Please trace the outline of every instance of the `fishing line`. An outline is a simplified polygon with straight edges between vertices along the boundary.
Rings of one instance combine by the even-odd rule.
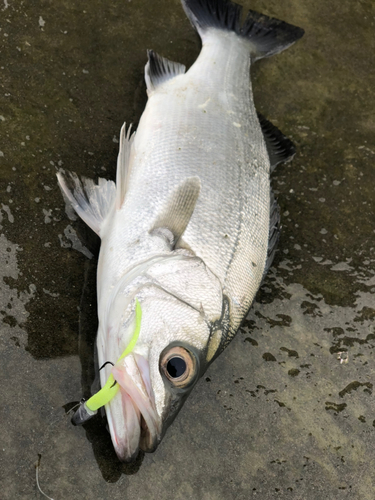
[[[75,405],[60,418],[60,417],[50,423],[45,432],[42,438],[41,447],[43,445],[52,427],[64,420],[66,421],[70,413],[76,410],[71,420],[75,424],[81,424],[85,422],[97,413],[98,409],[106,404],[116,395],[119,390],[119,385],[111,373],[108,378],[106,383],[103,388],[86,401],[83,398],[79,403]],[[137,342],[139,335],[141,326],[142,310],[137,297],[135,300],[135,330],[129,343],[117,361],[119,361],[132,352]],[[42,454],[38,453],[38,460],[35,466],[36,470],[36,483],[39,491],[43,496],[49,500],[55,500],[49,496],[41,489],[39,481],[39,471]],[[101,366],[100,370],[108,364],[115,365],[111,361],[107,361]]]
[[[70,427],[70,417],[73,412],[83,404],[84,404],[85,400],[83,398],[82,400],[63,413],[63,415],[58,415],[55,419],[53,414],[52,416],[52,420],[47,427],[42,435],[40,446],[44,450],[47,443],[51,442],[50,441],[52,431],[56,435],[58,427],[62,422],[65,427]],[[46,494],[42,489],[40,485],[39,476],[42,453],[38,453],[38,459],[35,465],[36,473],[36,481],[37,487],[39,491],[43,496],[49,500],[55,500]],[[61,410],[59,407],[54,413],[60,412]],[[105,363],[105,364],[109,363],[113,365],[114,364],[110,362]],[[45,455],[49,452],[45,451],[47,452],[42,454]]]
[[[69,411],[65,413],[61,416],[60,415],[49,424],[46,429],[42,436],[40,447],[45,450],[46,443],[50,442],[51,434],[52,430],[54,434],[56,434],[57,428],[61,423],[70,424],[68,417],[69,415],[80,403],[78,403],[72,407]],[[55,500],[46,494],[41,488],[39,480],[39,474],[40,466],[42,455],[42,453],[38,453],[38,460],[35,465],[36,473],[36,482],[38,489],[42,495],[46,498],[50,500]],[[44,452],[43,455],[47,454],[47,449],[45,454]],[[60,411],[60,407],[59,409],[56,411]]]
[[[45,493],[44,493],[40,486],[39,481],[38,471],[40,467],[41,458],[41,454],[38,454],[38,462],[37,462],[35,467],[36,469],[36,480],[37,486],[41,494],[45,497],[50,500],[55,500],[51,497],[50,497]]]

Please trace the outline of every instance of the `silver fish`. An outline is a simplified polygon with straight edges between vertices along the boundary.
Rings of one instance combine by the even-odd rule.
[[[99,365],[107,364],[100,373],[102,387],[112,375],[119,386],[118,393],[104,406],[114,447],[120,460],[128,461],[137,456],[139,450],[154,451],[198,379],[233,337],[249,308],[273,258],[278,238],[279,210],[270,189],[270,172],[275,165],[290,158],[294,153],[293,144],[255,110],[249,76],[251,62],[283,51],[303,35],[302,29],[251,11],[241,26],[241,7],[227,0],[182,0],[182,6],[202,40],[202,51],[188,72],[184,66],[149,51],[145,72],[148,100],[136,133],[122,126],[116,182],[100,179],[98,183],[60,172],[58,178],[61,187],[78,214],[102,239],[97,275],[99,329],[97,339]],[[132,352],[119,359],[131,340],[134,332],[136,299],[143,310],[139,338]]]

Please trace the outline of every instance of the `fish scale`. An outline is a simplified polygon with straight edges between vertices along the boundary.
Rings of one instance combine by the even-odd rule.
[[[244,84],[247,80],[241,76],[249,73],[250,61],[245,43],[239,49],[237,39],[227,34],[223,35],[215,30],[211,37],[214,41],[207,44],[196,62],[187,74],[169,81],[151,95],[144,114],[139,125],[140,130],[147,123],[161,124],[160,128],[143,130],[135,136],[135,150],[140,159],[134,165],[135,174],[132,178],[124,209],[130,212],[139,209],[139,186],[142,186],[142,207],[145,218],[152,220],[149,214],[154,212],[164,193],[168,193],[174,185],[190,175],[198,175],[202,182],[202,191],[191,220],[187,227],[180,246],[186,245],[207,264],[212,271],[222,282],[231,300],[241,303],[239,318],[243,309],[249,308],[249,300],[241,301],[242,296],[248,298],[253,289],[257,290],[262,276],[267,248],[269,211],[269,162],[254,107],[249,100],[249,86]],[[257,264],[257,271],[253,272],[244,289],[243,273],[250,259]],[[260,220],[256,227],[247,223],[254,219],[254,206]],[[216,65],[215,79],[210,77],[211,65]],[[264,183],[261,175],[255,173],[256,168],[264,172]],[[145,187],[145,179],[152,179],[152,185]],[[259,159],[256,165],[248,159],[255,157]],[[144,205],[143,198],[150,204],[149,211]],[[215,64],[218,57],[226,64]],[[219,100],[212,97],[213,93],[221,95]],[[233,331],[238,327],[238,318],[233,325]],[[181,90],[193,88],[190,96],[185,95],[189,90]],[[233,314],[238,307],[234,302]],[[241,127],[232,124],[240,122]],[[202,110],[201,105],[208,101]],[[235,266],[229,269],[234,260]],[[255,117],[253,124],[250,117]],[[257,251],[251,254],[254,247]]]
[[[127,461],[134,459],[140,449],[153,452],[199,378],[233,337],[251,304],[274,255],[279,233],[279,210],[270,189],[270,171],[278,163],[294,155],[294,146],[271,123],[256,114],[249,77],[251,61],[280,52],[302,36],[304,30],[250,11],[241,27],[241,8],[228,0],[182,0],[182,5],[203,43],[200,55],[189,70],[150,51],[145,71],[148,101],[135,134],[131,135],[124,125],[121,131],[116,183],[100,179],[98,185],[72,174],[58,173],[61,188],[77,212],[101,238],[97,278],[99,328],[97,340],[99,364],[104,366],[100,373],[104,397],[97,397],[105,406],[111,436],[118,458]],[[133,342],[136,306],[142,310],[139,334],[131,352],[127,348]],[[82,423],[96,412],[85,412],[85,404],[79,408],[75,422]],[[113,380],[120,385],[120,391],[107,389]]]

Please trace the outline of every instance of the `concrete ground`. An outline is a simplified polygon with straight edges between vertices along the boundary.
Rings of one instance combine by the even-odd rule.
[[[259,62],[251,71],[257,108],[294,141],[298,149],[294,162],[277,167],[272,181],[281,207],[283,231],[274,265],[237,337],[204,375],[155,454],[140,456],[134,465],[119,464],[101,416],[81,428],[73,427],[66,413],[82,395],[88,395],[94,378],[93,351],[96,327],[95,270],[99,243],[88,228],[66,211],[54,174],[60,166],[90,177],[114,177],[120,127],[123,121],[137,123],[146,101],[143,73],[147,47],[189,66],[197,56],[200,42],[183,13],[179,0],[115,0],[111,1],[37,0],[30,2],[4,0],[0,6],[0,197],[0,307],[1,319],[0,342],[0,495],[1,499],[44,499],[37,489],[35,464],[39,461],[40,488],[53,499],[159,499],[172,500],[284,499],[299,500],[374,499],[375,420],[373,351],[375,344],[375,182],[374,36],[375,4],[370,0],[245,1],[246,6],[305,28],[305,38],[282,54]]]

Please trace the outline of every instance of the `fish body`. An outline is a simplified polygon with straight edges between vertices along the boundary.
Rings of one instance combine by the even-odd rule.
[[[123,127],[121,133],[116,183],[100,179],[97,185],[86,179],[81,182],[74,174],[58,176],[61,187],[78,213],[101,237],[101,246],[97,277],[99,325],[97,343],[100,366],[110,361],[101,372],[102,387],[111,373],[121,389],[105,407],[114,446],[120,460],[132,460],[140,448],[147,452],[154,450],[198,379],[233,337],[252,302],[273,256],[278,236],[278,209],[270,190],[270,172],[275,164],[290,157],[293,149],[287,139],[268,122],[257,115],[253,101],[249,74],[251,62],[281,51],[303,35],[303,30],[250,11],[245,23],[240,25],[240,6],[224,0],[181,0],[185,11],[202,39],[202,51],[190,70],[149,51],[145,73],[148,101],[135,134]],[[135,299],[142,306],[142,321],[138,340],[132,353],[118,360],[131,339],[135,321]]]

